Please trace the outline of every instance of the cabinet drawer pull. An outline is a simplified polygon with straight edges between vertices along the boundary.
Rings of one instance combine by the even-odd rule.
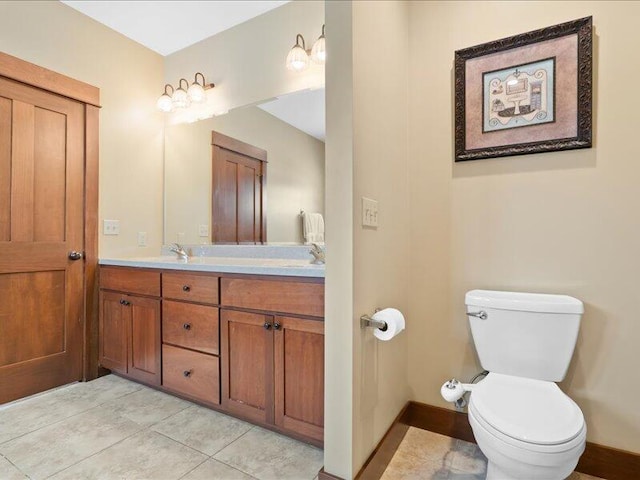
[[[187,330],[191,330],[192,327],[190,323],[184,323],[183,325],[183,329],[189,331]]]
[[[275,330],[280,330],[281,326],[281,324],[277,322],[276,321],[273,326]]]
[[[185,292],[190,292],[191,288],[189,285],[183,285],[182,290]]]
[[[266,322],[265,322],[263,326],[266,330],[269,330],[270,329],[272,325],[270,323]]]
[[[188,378],[189,377],[191,376],[192,372],[192,370],[187,370],[183,371],[183,376]]]

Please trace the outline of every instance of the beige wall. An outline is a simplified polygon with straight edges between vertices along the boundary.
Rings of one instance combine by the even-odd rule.
[[[212,180],[211,175],[211,132],[216,131],[266,150],[268,156],[266,190],[267,194],[267,240],[271,243],[303,243],[300,211],[324,213],[325,154],[323,142],[282,121],[257,107],[247,107],[234,110],[225,115],[190,124],[167,125],[165,131],[165,243],[178,242],[178,232],[184,233],[183,244],[210,243],[210,238],[198,237],[198,225],[211,225]]]
[[[326,3],[326,15],[327,51],[333,52],[326,66],[326,140],[325,144],[326,182],[326,262],[325,285],[325,383],[324,470],[343,479],[352,478],[353,462],[353,413],[354,330],[356,324],[354,316],[353,299],[354,226],[352,213],[354,204],[353,191],[353,87],[352,6],[351,1],[332,1]]]
[[[447,407],[439,395],[441,382],[453,376],[467,380],[480,370],[464,313],[464,293],[471,288],[481,288],[570,294],[585,302],[586,309],[572,365],[561,387],[581,406],[587,420],[589,441],[633,451],[640,452],[640,415],[632,400],[639,396],[637,342],[640,337],[637,300],[640,234],[637,210],[640,174],[635,137],[639,128],[640,96],[632,95],[622,82],[640,76],[640,65],[633,51],[640,43],[637,21],[640,17],[640,2],[415,2],[411,4],[410,37],[411,64],[410,71],[409,147],[410,209],[411,217],[410,238],[409,379],[414,400]],[[453,164],[453,59],[455,50],[589,15],[594,16],[594,148],[589,149]]]
[[[324,67],[313,65],[303,73],[291,72],[285,68],[286,55],[295,43],[297,33],[302,33],[309,49],[320,35],[324,19],[324,2],[316,0],[311,1],[293,1],[239,25],[165,57],[165,81],[175,85],[182,76],[191,82],[196,71],[203,73],[207,81],[215,83],[216,87],[210,92],[211,100],[219,111],[229,110],[307,88],[315,88],[324,85]]]
[[[413,333],[411,327],[391,341],[381,342],[374,337],[371,329],[361,330],[357,321],[360,315],[374,312],[376,308],[394,307],[408,314],[409,210],[409,192],[407,139],[408,127],[408,70],[409,64],[408,35],[409,13],[407,3],[395,1],[353,2],[353,50],[354,180],[353,186],[354,262],[354,311],[356,323],[354,335],[354,412],[354,474],[359,469],[409,398],[407,367],[407,345]],[[373,229],[361,227],[362,196],[379,201],[379,228]]]
[[[326,381],[325,470],[344,478],[353,478],[409,398],[407,370],[407,348],[411,330],[386,343],[374,339],[372,329],[360,330],[359,317],[380,307],[395,307],[406,313],[408,309],[409,214],[407,129],[408,125],[408,7],[406,2],[327,2],[327,38],[331,61],[327,65],[327,255],[325,335],[327,348]],[[361,200],[363,196],[379,200],[379,228],[373,229],[361,227]]]
[[[100,136],[100,219],[120,219],[120,236],[100,236],[100,256],[131,254],[141,255],[158,253],[162,240],[162,171],[163,120],[154,107],[163,77],[163,57],[58,2],[24,2],[0,2],[0,49],[9,54],[96,86],[101,89]],[[137,245],[137,231],[147,231],[148,247],[140,249]]]

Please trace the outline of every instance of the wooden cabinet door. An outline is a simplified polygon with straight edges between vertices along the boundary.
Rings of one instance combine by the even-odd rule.
[[[127,374],[128,329],[129,325],[129,313],[120,302],[125,296],[119,293],[100,291],[100,298],[99,355],[99,362],[104,367],[123,374]]]
[[[324,322],[288,317],[276,316],[274,320],[274,349],[275,417],[275,424],[283,428],[323,442],[324,403]]]
[[[214,243],[226,243],[253,244],[266,242],[266,151],[256,147],[216,132],[212,132],[212,239]]]
[[[161,335],[160,300],[133,296],[126,296],[127,303],[124,307],[128,312],[130,320],[129,337],[128,375],[133,378],[149,384],[161,385]]]
[[[254,421],[273,423],[273,335],[272,330],[273,316],[227,310],[222,309],[221,314],[221,324],[222,404],[228,411],[239,414]]]

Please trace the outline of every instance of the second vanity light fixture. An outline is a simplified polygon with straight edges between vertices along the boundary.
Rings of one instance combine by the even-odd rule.
[[[304,37],[300,34],[296,34],[296,43],[287,55],[286,62],[287,69],[298,72],[303,71],[309,67],[310,60],[319,65],[324,65],[326,61],[325,32],[325,24],[322,27],[322,34],[315,42],[311,50],[307,50],[306,47]]]
[[[205,78],[202,73],[198,72],[195,75],[194,82],[190,85],[186,79],[181,78],[177,89],[174,89],[172,85],[166,83],[164,92],[157,101],[157,108],[163,112],[168,113],[180,109],[188,108],[192,104],[204,103],[206,100],[206,92],[204,91],[214,87],[214,83],[206,84]]]

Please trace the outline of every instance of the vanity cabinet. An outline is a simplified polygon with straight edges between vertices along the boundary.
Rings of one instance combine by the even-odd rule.
[[[324,285],[321,279],[163,270],[110,266],[102,266],[100,272],[100,364],[120,374],[278,431],[321,445],[323,441],[324,387]]]
[[[221,293],[222,405],[228,410],[256,421],[272,424],[287,432],[291,432],[321,442],[323,438],[324,392],[324,324],[322,317],[324,310],[324,287],[322,283],[248,278],[221,278]]]
[[[161,385],[160,347],[160,299],[139,295],[138,291],[147,294],[159,293],[159,274],[154,272],[134,271],[130,277],[123,272],[105,269],[101,279],[103,288],[100,292],[100,312],[99,355],[100,365],[150,385]],[[154,281],[157,281],[158,289],[153,289]]]

